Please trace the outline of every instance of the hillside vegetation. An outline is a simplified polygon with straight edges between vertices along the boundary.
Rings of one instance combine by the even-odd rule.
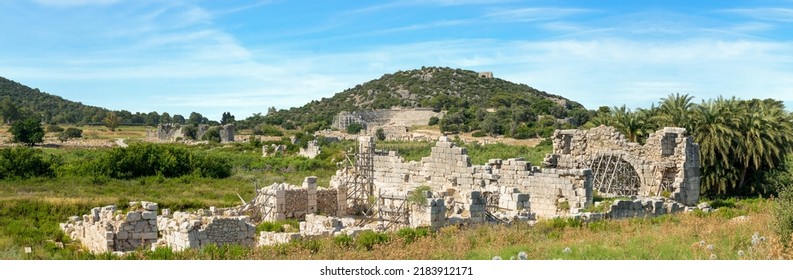
[[[480,77],[477,72],[467,70],[435,67],[425,67],[420,69],[404,71],[384,75],[380,78],[356,86],[336,94],[332,97],[313,101],[301,107],[278,111],[271,109],[266,116],[257,115],[247,119],[245,125],[249,126],[264,123],[283,126],[288,129],[299,127],[311,131],[330,127],[333,117],[341,111],[355,111],[381,109],[388,109],[393,107],[410,108],[424,107],[447,112],[446,116],[438,122],[443,132],[464,132],[480,130],[487,134],[527,138],[553,131],[557,124],[557,120],[563,120],[573,126],[585,123],[589,118],[589,112],[578,103],[559,96],[547,93],[522,84],[518,84],[497,78]]]

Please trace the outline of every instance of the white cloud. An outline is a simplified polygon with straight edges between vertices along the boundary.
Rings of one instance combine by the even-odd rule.
[[[121,0],[32,0],[37,4],[45,6],[55,6],[66,7],[71,6],[92,5],[106,5],[113,4]]]
[[[789,22],[793,22],[793,9],[789,8],[747,8],[743,9],[735,9],[723,10],[723,12],[735,14],[758,19],[763,20],[772,21]]]
[[[550,20],[592,12],[594,11],[586,9],[564,8],[554,8],[541,7],[537,8],[507,9],[498,9],[486,13],[485,17],[498,20],[507,21],[525,22],[534,21],[543,21]]]

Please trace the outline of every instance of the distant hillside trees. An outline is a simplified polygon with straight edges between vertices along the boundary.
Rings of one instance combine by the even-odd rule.
[[[386,74],[380,78],[356,86],[336,94],[332,97],[312,101],[304,106],[285,110],[268,109],[268,115],[252,117],[245,120],[245,127],[251,128],[259,124],[277,125],[286,129],[297,128],[307,132],[330,128],[333,117],[342,111],[361,111],[396,107],[409,108],[432,108],[435,112],[446,111],[445,117],[433,120],[431,125],[438,124],[443,132],[467,132],[483,129],[482,121],[488,120],[484,125],[488,134],[524,138],[540,136],[549,136],[555,128],[575,127],[588,122],[591,114],[579,103],[523,85],[496,78],[480,78],[477,72],[459,69],[436,67],[424,67],[419,69]],[[553,122],[542,125],[538,123],[538,116],[549,116]]]
[[[225,112],[223,114],[222,113],[221,124],[225,125],[226,124],[231,124],[235,122],[235,117],[229,112]]]

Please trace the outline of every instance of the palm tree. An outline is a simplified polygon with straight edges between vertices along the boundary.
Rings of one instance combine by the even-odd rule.
[[[671,93],[668,97],[661,99],[661,103],[658,109],[660,118],[658,118],[662,125],[667,126],[685,127],[689,132],[692,129],[690,119],[692,110],[695,106],[695,104],[691,102],[693,100],[693,96],[689,96],[688,94],[682,95],[676,92],[673,96]]]

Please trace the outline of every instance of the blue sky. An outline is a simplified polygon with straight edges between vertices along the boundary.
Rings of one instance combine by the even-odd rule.
[[[519,1],[501,0],[377,1],[346,1],[52,0],[5,0],[0,3],[0,76],[76,101],[111,109],[186,115],[195,110],[214,120],[227,110],[241,119],[271,107],[288,108],[319,99],[389,73],[431,65],[494,72],[495,76],[579,101],[589,109],[626,104],[631,108],[646,107],[671,93],[688,93],[698,100],[718,97],[769,98],[784,100],[789,110],[793,104],[793,1]]]

